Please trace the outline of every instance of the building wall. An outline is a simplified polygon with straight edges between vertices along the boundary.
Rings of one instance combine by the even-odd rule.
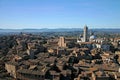
[[[31,57],[29,58],[34,59],[34,51],[32,49],[28,49],[27,52],[27,54]]]
[[[83,39],[85,43],[87,40],[88,28],[87,26],[84,27],[84,30]]]
[[[66,47],[66,45],[64,37],[60,37],[59,42],[58,43],[59,47]]]
[[[9,64],[5,63],[5,69],[6,69],[8,73],[11,73],[9,74],[15,78],[16,78],[16,66]]]
[[[96,77],[96,79],[94,80],[109,80],[111,78],[107,77]]]
[[[45,76],[39,75],[27,74],[23,73],[25,74],[19,73],[16,74],[18,75],[17,79],[24,80],[45,80]]]
[[[97,49],[98,48],[101,48],[101,44],[96,44]]]

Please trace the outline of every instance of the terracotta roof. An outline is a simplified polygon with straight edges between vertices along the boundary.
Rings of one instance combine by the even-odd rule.
[[[60,73],[58,73],[55,71],[51,70],[50,73],[52,75],[60,75]]]
[[[16,72],[27,74],[40,75],[45,75],[45,72],[37,71],[26,69],[20,69]]]
[[[31,70],[37,67],[37,65],[30,65],[29,69]]]

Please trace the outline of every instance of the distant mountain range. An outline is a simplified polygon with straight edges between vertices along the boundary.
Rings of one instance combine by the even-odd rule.
[[[7,33],[10,32],[64,32],[77,31],[83,31],[83,29],[79,28],[64,28],[50,29],[44,28],[42,29],[0,29],[0,33],[7,32]],[[98,31],[111,32],[120,32],[120,28],[118,29],[106,29],[100,28],[102,29],[89,29],[89,31]]]
[[[0,29],[0,32],[59,32],[72,31],[81,31],[83,29],[77,28],[68,28],[70,29],[65,28],[51,29],[44,28],[42,29]]]

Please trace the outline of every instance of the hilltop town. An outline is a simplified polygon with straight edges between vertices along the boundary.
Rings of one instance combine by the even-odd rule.
[[[111,36],[106,36],[106,34],[102,34],[102,36],[98,35],[96,35],[97,32],[95,33],[89,30],[89,29],[85,24],[83,31],[83,33],[77,35],[71,36],[60,36],[56,35],[50,36],[48,35],[52,35],[50,33],[46,36],[36,35],[31,33],[31,34],[22,33],[15,35],[6,35],[0,36],[0,80],[120,80],[120,34],[112,34],[111,32]]]

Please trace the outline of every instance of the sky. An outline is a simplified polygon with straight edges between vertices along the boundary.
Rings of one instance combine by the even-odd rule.
[[[52,29],[53,28],[83,28],[85,24],[86,25],[90,28],[120,28],[120,0],[0,0],[0,28],[5,29],[35,29],[48,28]]]

